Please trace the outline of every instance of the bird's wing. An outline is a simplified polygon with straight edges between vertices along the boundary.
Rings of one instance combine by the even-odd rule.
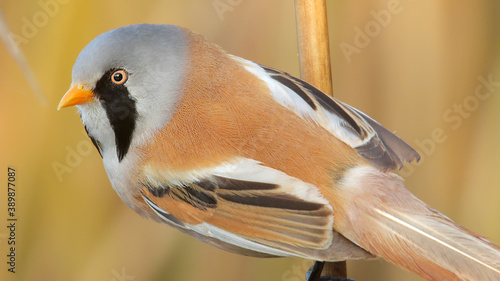
[[[355,149],[361,156],[379,169],[385,171],[403,167],[403,162],[411,162],[420,158],[417,152],[397,136],[385,128],[376,121],[360,111],[325,94],[311,85],[286,73],[258,65],[254,63],[237,57],[232,57],[244,65],[246,69],[254,74],[266,83],[274,99],[281,104],[294,112],[302,118],[320,125],[336,137]]]
[[[227,163],[209,170],[177,174],[177,179],[173,179],[170,172],[167,180],[164,171],[148,167],[142,182],[142,197],[149,207],[165,222],[183,231],[193,233],[196,237],[209,243],[214,240],[240,248],[275,256],[296,256],[309,257],[323,251],[326,259],[365,258],[372,256],[333,231],[333,211],[328,201],[323,197],[315,186],[301,181],[277,170],[267,167],[256,161],[249,159],[240,159],[232,163]],[[220,246],[221,243],[211,243]]]

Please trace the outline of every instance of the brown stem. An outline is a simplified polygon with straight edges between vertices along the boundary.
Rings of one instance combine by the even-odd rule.
[[[315,86],[328,95],[333,95],[332,86],[330,58],[329,49],[328,32],[325,0],[295,0],[295,4],[297,28],[300,70],[301,78]]]
[[[326,4],[326,0],[295,0],[295,4],[298,42],[300,71],[301,78],[315,86],[328,95],[333,95],[328,35]],[[347,278],[346,261],[340,262],[326,262],[323,271],[323,275],[328,275],[343,278]]]

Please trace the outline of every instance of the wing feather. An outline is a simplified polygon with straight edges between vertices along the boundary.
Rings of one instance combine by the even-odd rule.
[[[333,231],[333,210],[328,201],[321,196],[316,187],[249,159],[241,159],[230,164],[224,164],[213,169],[201,172],[194,172],[197,176],[188,181],[158,179],[151,175],[145,176],[142,183],[143,187],[142,196],[149,207],[168,224],[186,232],[194,232],[199,239],[210,242],[210,239],[221,239],[220,233],[224,232],[225,240],[221,242],[252,251],[256,251],[272,255],[304,256],[311,256],[313,252],[323,258],[332,259],[348,256],[352,258],[367,258],[369,254]],[[161,174],[161,171],[155,171],[155,175]],[[250,171],[245,174],[241,170]],[[248,177],[256,177],[253,181]],[[299,196],[306,193],[309,196]]]
[[[293,111],[305,120],[316,123],[353,148],[364,158],[379,169],[385,171],[403,167],[403,162],[419,161],[420,157],[417,152],[401,139],[368,116],[360,111],[325,94],[313,86],[284,72],[258,65],[254,63],[237,57],[232,57],[243,64],[247,70],[256,75],[266,83],[276,101]]]

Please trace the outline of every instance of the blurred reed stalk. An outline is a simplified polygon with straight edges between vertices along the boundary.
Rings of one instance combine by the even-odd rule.
[[[45,96],[40,85],[33,72],[26,60],[23,54],[18,45],[14,40],[11,34],[11,32],[4,18],[1,9],[0,12],[0,38],[6,46],[8,51],[13,57],[19,66],[26,79],[40,103],[43,106],[47,106],[48,104],[47,98]]]
[[[333,96],[330,58],[327,19],[326,6],[326,0],[295,0],[295,7],[297,31],[300,72],[301,78],[319,89],[328,95]],[[339,262],[326,262],[323,268],[322,274],[343,278],[347,278],[346,261]]]

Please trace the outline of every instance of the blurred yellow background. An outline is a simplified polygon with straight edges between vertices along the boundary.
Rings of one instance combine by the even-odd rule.
[[[297,44],[293,1],[241,0],[148,0],[144,1],[50,0],[1,0],[0,10],[42,89],[46,104],[40,101],[31,89],[20,68],[4,44],[0,44],[0,151],[2,188],[0,194],[0,280],[95,280],[105,281],[206,280],[253,280],[294,281],[305,280],[304,275],[311,262],[298,259],[261,259],[238,256],[206,245],[173,229],[141,218],[122,203],[111,187],[98,154],[90,144],[75,108],[56,111],[57,104],[71,83],[71,68],[80,50],[98,34],[120,26],[137,23],[166,23],[184,26],[204,35],[231,53],[298,76]],[[422,154],[422,162],[408,166],[401,171],[409,189],[420,198],[464,226],[500,245],[500,29],[500,5],[495,0],[415,1],[378,0],[372,1],[328,0],[328,10],[334,89],[336,97],[362,110],[398,134]],[[381,260],[348,262],[348,276],[356,280],[422,280]],[[16,274],[7,272],[7,166],[14,166],[17,171]]]

